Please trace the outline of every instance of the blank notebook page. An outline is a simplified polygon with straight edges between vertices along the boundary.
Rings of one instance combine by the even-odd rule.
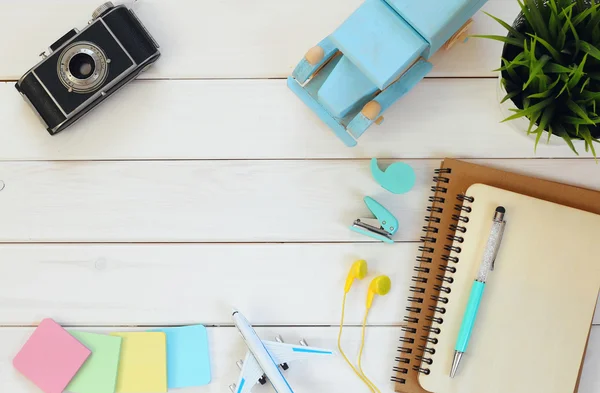
[[[575,388],[600,288],[600,263],[597,258],[600,235],[600,216],[479,184],[470,187],[466,194],[475,198],[471,212],[462,214],[469,218],[463,243],[454,243],[462,249],[460,253],[451,253],[460,259],[458,263],[448,262],[457,268],[456,274],[449,274],[455,281],[449,285],[451,293],[442,295],[449,298],[445,313],[435,315],[443,320],[440,334],[430,336],[438,339],[437,345],[429,344],[436,351],[431,357],[433,364],[421,366],[430,370],[429,375],[422,374],[419,381],[424,389],[437,393],[529,393],[533,392],[556,393],[572,393]],[[506,208],[504,237],[496,261],[495,270],[490,273],[468,349],[463,357],[455,379],[449,377],[456,341],[473,282],[476,276],[490,232],[494,211],[499,205]]]

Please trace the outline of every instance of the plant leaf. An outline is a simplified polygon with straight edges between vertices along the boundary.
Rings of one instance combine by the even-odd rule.
[[[527,116],[528,118],[534,114],[538,113],[545,108],[554,102],[554,98],[552,97],[533,105],[521,110],[517,110],[515,114],[503,120],[502,122],[506,122],[512,120]]]
[[[551,1],[548,4],[552,11],[550,14],[549,23],[549,30],[551,37],[551,39],[555,41],[553,42],[558,42],[557,38],[558,38],[559,33],[560,29],[559,26],[559,22],[557,18],[557,13],[558,13],[555,9],[551,8],[553,3],[556,8],[556,4]]]
[[[481,38],[494,40],[502,42],[522,48],[524,47],[523,40],[519,40],[518,38],[502,36],[494,35],[471,35],[468,37],[477,38]]]
[[[587,125],[590,123],[585,120],[578,117],[568,116],[561,116],[560,121],[561,122],[565,124],[570,124],[575,126],[580,125]],[[598,123],[600,119],[597,119],[593,122]]]
[[[510,34],[516,38],[521,39],[525,39],[524,35],[513,27],[501,19],[494,16],[489,13],[484,11],[483,13],[487,15],[489,17],[493,19],[498,23],[504,27]]]
[[[547,40],[549,39],[549,32],[546,23],[545,19],[542,14],[541,8],[543,7],[542,2],[537,0],[524,0],[524,6],[522,9],[526,8],[528,11],[527,13],[523,12],[526,18],[530,24],[533,28],[536,34]]]
[[[552,38],[557,42],[558,35],[560,31],[560,20],[558,8],[555,0],[548,0],[547,5],[550,11],[549,24],[550,33]]]
[[[501,67],[498,71],[506,71],[511,78],[515,81],[521,80],[520,79],[514,68],[521,66],[520,64],[516,64],[511,63],[504,59],[502,59],[504,66],[505,67]]]
[[[570,68],[565,67],[559,64],[553,62],[549,62],[546,66],[544,70],[545,71],[549,73],[565,73],[570,74],[573,70]]]
[[[587,78],[585,82],[582,85],[581,90],[580,88],[580,93],[583,93],[585,89],[589,84],[591,80],[591,78]]]
[[[541,112],[536,112],[538,113],[533,114],[530,118],[529,126],[527,130],[527,135],[531,134],[532,132],[533,127],[537,124],[536,123],[540,117],[541,116]]]
[[[575,3],[570,0],[569,1],[565,1],[565,3],[566,4],[561,5],[562,9],[561,14],[560,12],[559,17],[564,18],[565,18],[568,16],[572,15],[572,11],[575,5]],[[567,4],[569,4],[570,2],[570,5],[566,6],[564,5]]]
[[[557,78],[552,84],[548,86],[546,90],[539,93],[535,93],[528,96],[526,97],[529,98],[538,98],[538,99],[550,97],[552,94],[555,88],[560,80],[560,77],[557,77]]]
[[[522,92],[520,92],[516,90],[509,93],[502,99],[500,103],[502,104],[520,94]]]
[[[544,131],[545,130],[541,129],[537,128],[539,129],[535,132],[537,133],[534,146],[534,153],[537,153],[537,148],[542,135]]]
[[[594,92],[586,91],[581,93],[581,98],[587,99],[594,100],[600,99],[600,92]]]
[[[591,38],[592,36],[592,42],[596,42],[600,41],[600,27],[599,25],[595,25],[592,29],[592,33]],[[598,14],[600,15],[600,11]]]
[[[534,61],[534,65],[531,67],[530,71],[530,75],[528,81],[524,84],[523,89],[523,90],[527,89],[527,88],[535,78],[537,78],[540,73],[543,75],[543,67],[547,64],[550,59],[550,57],[546,55],[544,55],[538,60]]]
[[[562,51],[564,50],[566,43],[566,30],[564,27],[560,29],[557,35],[557,42],[556,46]]]
[[[580,45],[581,49],[582,50],[587,54],[598,60],[600,60],[600,50],[594,46],[590,44],[585,41],[580,41]]]
[[[557,62],[561,62],[562,64],[563,60],[561,54],[547,42],[547,41],[540,37],[527,33],[528,36],[532,37],[543,45]]]
[[[588,30],[592,29],[600,24],[600,13],[596,12],[596,13],[590,20],[587,24],[586,29]]]
[[[572,10],[571,12],[566,13],[566,26],[568,26],[572,33],[574,37],[573,41],[575,44],[575,53],[572,55],[576,56],[579,54],[580,48],[580,40],[579,35],[575,27],[572,22],[571,18],[572,14]]]
[[[597,161],[597,156],[594,145],[594,141],[591,135],[589,128],[586,126],[581,126],[580,129],[580,134],[586,143],[586,152],[588,148],[588,145],[594,157]]]
[[[544,131],[546,131],[547,126],[549,125],[554,116],[554,112],[557,105],[553,104],[549,106],[543,111],[543,113],[539,122],[539,125],[535,132]]]
[[[595,123],[594,121],[590,119],[585,111],[571,99],[568,99],[566,103],[568,108],[576,114],[581,118],[586,121],[590,124],[594,125]]]
[[[550,130],[552,131],[563,139],[575,154],[579,156],[579,154],[576,149],[572,142],[571,138],[566,131],[561,125],[557,124]]]
[[[572,91],[579,83],[582,78],[585,74],[584,69],[588,56],[587,54],[586,54],[581,62],[578,67],[574,70],[570,80],[569,79],[568,88]]]
[[[599,5],[595,3],[595,5],[586,8],[582,10],[580,8],[580,12],[574,19],[573,17],[573,22],[574,26],[576,26],[583,22],[587,17],[593,14],[597,11]]]
[[[569,95],[571,94],[569,86],[569,76],[565,74],[560,74],[561,81],[564,82],[564,85],[557,96],[558,97],[564,93],[566,91]]]

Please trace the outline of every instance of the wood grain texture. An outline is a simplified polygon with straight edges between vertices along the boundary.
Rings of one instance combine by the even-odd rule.
[[[124,89],[71,128],[53,137],[49,136],[27,104],[22,100],[12,84],[0,84],[0,156],[1,160],[209,159],[247,159],[366,158],[377,157],[400,158],[442,158],[446,156],[480,158],[575,157],[567,146],[539,146],[536,154],[533,140],[514,130],[510,125],[500,123],[502,117],[496,92],[497,80],[429,79],[420,84],[386,113],[386,121],[380,126],[373,126],[360,140],[358,148],[347,148],[280,80],[241,81],[140,81]],[[579,142],[580,154],[588,156]]]
[[[338,325],[342,292],[349,268],[355,260],[364,259],[369,262],[370,278],[386,273],[393,281],[393,291],[384,298],[379,298],[369,320],[371,324],[401,324],[414,259],[417,254],[417,244],[375,245],[319,244],[277,245],[273,244],[177,245],[157,244],[150,245],[0,245],[0,277],[11,277],[0,288],[0,325],[31,325],[49,316],[71,325],[168,325],[203,323],[207,325],[231,324],[231,310],[235,307],[253,315],[253,323],[260,325]],[[367,287],[370,279],[356,284],[348,300],[347,323],[358,325],[362,322]]]
[[[252,313],[254,323],[261,325],[334,325],[339,323],[340,295],[350,266],[355,260],[364,259],[369,262],[369,275],[364,283],[357,282],[349,296],[346,323],[356,325],[362,322],[365,294],[370,279],[380,274],[389,275],[393,283],[391,294],[379,299],[369,318],[371,325],[401,325],[415,258],[418,254],[417,244],[400,243],[392,246],[377,244],[262,244],[186,245],[155,244],[151,245],[86,244],[76,245],[0,245],[0,277],[11,277],[0,288],[0,325],[10,326],[31,325],[49,316],[71,325],[170,325],[202,323],[208,325],[229,324],[232,306]],[[594,322],[600,324],[600,306]]]
[[[394,240],[418,241],[431,185],[433,169],[439,166],[440,160],[406,160],[415,169],[417,180],[415,188],[403,196],[392,195],[379,186],[371,177],[368,160],[355,161],[159,161],[119,162],[0,162],[0,178],[6,185],[0,193],[0,216],[11,225],[0,226],[0,242],[350,242],[373,240],[347,229],[356,218],[368,217],[370,213],[361,199],[368,194],[390,210],[401,223]],[[600,166],[592,160],[483,160],[478,162],[526,174],[600,190]]]
[[[17,325],[33,325],[46,316],[93,331],[126,330],[125,325],[230,324],[230,308],[239,307],[254,323],[269,326],[257,330],[267,340],[281,333],[289,343],[305,337],[311,345],[335,348],[341,289],[349,265],[357,258],[368,259],[372,274],[390,274],[394,283],[391,295],[378,299],[370,318],[366,371],[387,392],[392,392],[391,375],[414,258],[418,243],[377,244],[346,229],[355,218],[369,214],[361,199],[369,194],[389,208],[402,223],[396,240],[418,241],[433,171],[442,157],[484,158],[480,163],[600,190],[600,167],[592,160],[563,160],[529,159],[573,157],[568,147],[540,147],[535,155],[532,142],[501,123],[493,69],[498,67],[501,43],[475,39],[435,56],[433,77],[426,80],[386,113],[384,125],[370,129],[355,149],[347,149],[286,87],[282,78],[289,75],[306,50],[333,31],[363,0],[339,0],[291,2],[274,0],[201,2],[190,0],[141,0],[136,11],[162,47],[163,58],[147,73],[70,130],[50,138],[10,83],[0,83],[0,244],[0,327],[0,348],[0,392],[33,393],[38,391],[12,368],[11,360],[33,330]],[[0,37],[20,37],[0,40],[0,53],[10,54],[0,62],[0,80],[15,80],[38,61],[37,54],[72,27],[83,27],[99,0],[0,0]],[[238,376],[235,361],[247,351],[235,328],[209,327],[214,382],[205,388],[183,389],[182,393],[223,392]],[[333,361],[294,365],[288,374],[297,391],[364,391],[340,358]],[[393,196],[374,183],[368,170],[370,157],[402,159],[415,167],[418,182],[408,195]],[[593,327],[580,393],[600,393],[600,328]],[[347,322],[360,323],[367,281],[350,293]],[[514,0],[491,0],[483,9],[511,22],[519,7]],[[474,34],[503,34],[502,28],[481,12],[475,16]],[[347,349],[358,347],[359,328],[347,328]],[[258,387],[256,393],[271,392],[271,387]],[[594,323],[600,324],[599,309]]]
[[[366,290],[371,279],[381,274],[389,275],[393,283],[391,294],[377,299],[369,318],[370,325],[398,325],[402,323],[418,245],[403,243],[392,245],[370,244],[279,244],[170,245],[166,244],[142,245],[91,244],[71,245],[0,245],[0,277],[10,277],[0,288],[0,325],[11,326],[32,325],[49,316],[70,325],[170,325],[202,323],[208,325],[230,324],[230,310],[234,307],[250,312],[256,325],[339,325],[341,293],[349,268],[355,260],[364,259],[369,262],[369,274],[364,282],[356,282],[348,298],[346,324],[359,325],[362,321]],[[600,309],[595,321],[600,324]]]
[[[363,0],[307,0],[297,3],[274,0],[258,0],[251,3],[238,0],[210,2],[187,0],[142,0],[136,8],[138,15],[161,46],[163,57],[142,78],[258,78],[287,76],[308,50],[332,32],[361,4]],[[58,0],[50,2],[35,0],[0,0],[0,37],[20,37],[0,41],[0,53],[10,54],[11,61],[0,61],[0,80],[16,80],[40,60],[37,55],[73,27],[82,28],[91,17],[91,13],[100,3],[96,0]],[[491,70],[499,67],[500,43],[471,39],[467,44],[456,45],[450,52],[440,52],[434,59],[435,69],[431,76],[492,76]],[[483,9],[511,22],[519,10],[516,2],[511,0],[491,0]],[[502,27],[480,12],[475,17],[474,34],[503,34]]]
[[[367,390],[346,365],[340,356],[333,358],[292,364],[286,375],[292,387],[299,392],[355,392]],[[213,382],[207,386],[194,388],[178,389],[180,393],[221,393],[227,390],[228,385],[236,381],[239,373],[234,361],[245,356],[246,348],[238,332],[233,328],[208,328]],[[396,365],[394,361],[396,345],[390,344],[396,342],[401,333],[399,328],[387,327],[373,327],[368,330],[367,343],[364,358],[364,370],[384,393],[393,393],[393,385],[389,381],[392,367]],[[10,362],[32,331],[32,328],[5,328],[0,331],[0,384],[5,392],[18,393],[34,393],[38,391],[33,385],[15,371]],[[310,345],[335,348],[337,329],[322,327],[286,327],[257,328],[258,334],[265,339],[272,339],[279,333],[289,342],[295,342],[304,337]],[[600,393],[600,375],[597,371],[600,364],[600,326],[595,326],[592,331],[580,387],[579,393]],[[353,359],[359,343],[360,328],[345,328],[344,333],[344,348]],[[94,328],[76,329],[101,333],[125,329],[121,328],[102,329]],[[253,392],[258,393],[274,392],[270,386],[257,386]]]

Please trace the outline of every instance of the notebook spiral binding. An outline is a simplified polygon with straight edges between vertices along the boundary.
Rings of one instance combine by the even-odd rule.
[[[420,239],[424,244],[419,247],[420,254],[416,259],[420,266],[413,268],[417,274],[411,278],[415,285],[410,287],[411,294],[408,298],[410,305],[405,309],[409,314],[403,319],[407,326],[403,327],[404,336],[400,338],[400,343],[412,345],[405,345],[398,348],[399,355],[395,360],[401,365],[392,369],[397,374],[390,379],[394,382],[405,385],[406,379],[401,377],[411,370],[429,375],[430,371],[427,366],[433,364],[433,357],[438,339],[434,336],[441,333],[443,322],[443,315],[446,311],[445,305],[450,301],[444,296],[451,291],[450,285],[453,281],[452,274],[458,270],[452,265],[459,263],[460,245],[464,240],[463,234],[467,232],[467,228],[461,224],[468,223],[468,216],[471,211],[469,204],[473,202],[474,198],[464,195],[456,196],[455,212],[452,216],[454,223],[449,226],[454,235],[448,235],[447,240],[453,241],[452,245],[445,246],[442,258],[445,262],[453,262],[445,266],[440,266],[438,270],[434,271],[426,265],[433,262],[434,245],[438,240],[436,236],[440,230],[437,224],[441,223],[441,218],[435,215],[442,214],[448,206],[449,199],[448,190],[445,186],[450,182],[450,178],[444,175],[452,173],[451,168],[436,169],[433,179],[435,185],[430,188],[434,195],[428,198],[432,205],[426,209],[429,215],[424,218],[427,225],[423,226],[424,235]],[[419,314],[423,311],[421,305],[424,301],[426,290],[421,284],[427,284],[431,280],[437,280],[433,288],[437,294],[429,296],[437,303],[428,309],[436,314],[424,318],[429,323],[424,326],[424,330],[418,332]],[[423,354],[413,354],[413,344],[418,344],[417,348]],[[418,363],[410,367],[412,357]]]
[[[458,203],[454,204],[454,209],[455,213],[452,216],[454,223],[450,225],[450,229],[455,234],[447,236],[447,240],[452,241],[452,244],[444,246],[444,250],[448,253],[442,256],[443,260],[452,264],[439,267],[440,272],[435,275],[436,284],[432,287],[439,294],[430,296],[437,304],[430,309],[436,313],[426,318],[430,324],[425,326],[424,330],[427,334],[420,337],[424,344],[419,347],[423,352],[423,356],[414,356],[421,364],[413,367],[413,370],[425,374],[429,374],[430,370],[427,366],[433,364],[435,351],[435,346],[438,342],[435,336],[441,333],[443,322],[443,314],[447,311],[445,306],[450,301],[445,295],[451,292],[451,285],[454,281],[452,275],[457,272],[457,267],[451,265],[460,263],[461,244],[464,242],[464,235],[467,231],[467,227],[461,224],[469,222],[469,215],[472,211],[470,204],[474,202],[474,198],[460,194],[456,198]]]

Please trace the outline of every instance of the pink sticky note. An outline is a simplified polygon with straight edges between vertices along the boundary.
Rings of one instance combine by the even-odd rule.
[[[84,346],[59,325],[51,319],[44,319],[39,325],[13,361],[14,367],[46,393],[61,393],[67,386],[90,355],[90,350]]]

